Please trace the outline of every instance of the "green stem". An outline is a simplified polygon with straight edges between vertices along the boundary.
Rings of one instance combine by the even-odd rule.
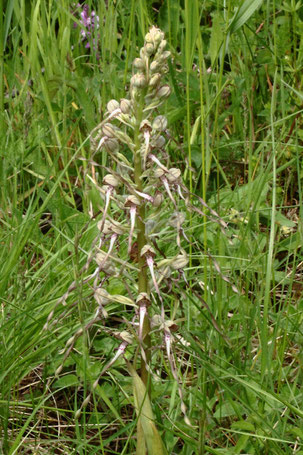
[[[144,292],[148,293],[148,279],[145,258],[140,256],[140,251],[146,243],[145,228],[145,208],[143,204],[139,207],[139,213],[137,217],[137,225],[136,223],[137,231],[138,261],[139,270],[138,277],[138,293]],[[142,122],[144,97],[145,93],[143,91],[136,114],[137,121],[134,136],[135,142],[134,165],[134,177],[136,186],[139,191],[143,191],[142,178],[141,180],[142,172],[142,162],[140,152],[141,143],[139,137],[141,120]],[[150,363],[150,349],[151,345],[149,317],[147,308],[147,313],[144,319],[142,334],[142,340],[144,340],[146,362]],[[141,357],[141,365],[140,374],[143,382],[147,387],[149,376],[145,361]],[[150,395],[150,387],[147,388]]]

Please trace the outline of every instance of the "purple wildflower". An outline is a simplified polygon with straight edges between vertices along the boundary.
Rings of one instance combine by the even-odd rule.
[[[94,52],[96,52],[97,60],[99,57],[97,50],[98,46],[97,46],[95,38],[92,38],[94,31],[99,29],[99,17],[93,9],[90,13],[89,7],[90,6],[86,4],[82,5],[79,3],[77,3],[76,8],[77,8],[76,12],[79,13],[80,11],[80,19],[79,21],[81,25],[81,29],[80,33],[82,42],[86,42],[84,47],[88,50],[91,46],[90,42],[92,41],[93,46],[92,47]],[[72,25],[76,28],[77,26],[77,22]],[[99,40],[99,33],[98,38]],[[81,10],[82,7],[82,12]]]

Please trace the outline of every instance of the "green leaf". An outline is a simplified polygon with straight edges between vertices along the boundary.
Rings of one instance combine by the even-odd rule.
[[[138,415],[138,442],[136,455],[146,455],[145,444],[149,455],[168,455],[165,449],[160,435],[154,423],[154,418],[149,397],[145,385],[132,366],[128,362],[128,367],[130,374],[133,378],[134,396],[135,407]],[[145,445],[143,442],[143,435],[144,439]]]
[[[232,429],[237,429],[241,430],[250,431],[254,432],[255,430],[255,429],[254,425],[250,422],[242,420],[234,422],[233,422],[231,426]]]
[[[187,72],[189,72],[192,67],[193,60],[197,37],[199,32],[199,17],[198,2],[191,0],[186,0],[185,3],[185,63]]]
[[[256,10],[260,7],[263,2],[263,0],[245,0],[242,4],[236,11],[233,17],[230,22],[228,29],[228,32],[231,34],[238,30],[241,27],[245,24]]]
[[[79,380],[77,376],[73,374],[69,374],[59,378],[53,385],[54,388],[64,388],[79,385]]]
[[[7,40],[7,38],[11,22],[12,14],[13,10],[14,2],[13,0],[9,0],[6,6],[6,8],[4,18],[4,28],[3,45],[3,49],[5,49]]]
[[[222,23],[220,16],[217,12],[213,17],[212,21],[212,25],[210,43],[209,52],[211,60],[211,65],[212,67],[217,57],[224,38]]]
[[[236,415],[236,413],[232,405],[228,402],[222,403],[222,404],[218,406],[214,414],[214,417],[217,418],[221,418],[228,417]]]

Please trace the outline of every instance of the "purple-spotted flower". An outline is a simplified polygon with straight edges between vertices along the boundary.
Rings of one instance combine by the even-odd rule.
[[[80,33],[82,42],[85,42],[85,48],[88,49],[91,47],[91,41],[93,46],[92,47],[96,55],[97,59],[99,58],[98,49],[98,45],[96,44],[96,40],[93,36],[95,31],[99,29],[99,17],[93,9],[90,13],[89,5],[77,3],[76,6],[76,12],[73,14],[75,15],[80,12],[80,17],[79,21],[81,25],[81,29]],[[75,23],[73,25],[75,29],[79,24]],[[97,35],[98,39],[99,39],[99,34]]]

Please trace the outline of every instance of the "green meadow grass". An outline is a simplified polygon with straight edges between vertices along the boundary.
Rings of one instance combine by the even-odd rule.
[[[187,235],[191,238],[190,262],[186,272],[191,288],[173,288],[167,303],[172,319],[178,320],[183,340],[174,345],[174,354],[192,427],[184,424],[177,387],[162,346],[155,348],[154,368],[161,370],[161,381],[153,384],[151,401],[157,425],[169,454],[245,454],[254,455],[303,454],[302,365],[303,320],[302,279],[302,120],[303,8],[300,1],[171,0],[154,2],[143,0],[86,2],[100,17],[100,27],[96,35],[99,57],[80,42],[80,22],[75,29],[71,1],[0,1],[0,173],[1,182],[0,225],[0,345],[0,453],[7,454],[135,454],[136,419],[131,381],[124,360],[119,361],[103,378],[78,421],[74,417],[100,371],[100,365],[111,358],[117,344],[103,334],[101,323],[79,338],[59,377],[55,376],[67,340],[90,319],[94,309],[91,291],[81,286],[83,266],[96,233],[96,222],[91,216],[98,202],[86,172],[90,162],[89,132],[102,120],[108,100],[123,97],[131,75],[133,61],[149,27],[155,23],[164,31],[173,57],[166,77],[173,91],[165,106],[171,139],[167,149],[172,163],[179,166],[191,192],[202,197],[229,224],[225,232],[205,217],[191,215]],[[76,301],[70,301],[63,319],[55,320],[63,308],[55,310],[54,322],[46,332],[43,327],[49,314],[74,279],[79,283]],[[102,178],[108,158],[104,152],[94,158],[97,177]],[[117,294],[122,287],[118,280],[110,291]],[[162,230],[169,255],[171,241]],[[125,309],[117,307],[117,318],[124,317]],[[208,254],[212,255],[222,272],[218,272]],[[126,358],[133,360],[131,351]]]

